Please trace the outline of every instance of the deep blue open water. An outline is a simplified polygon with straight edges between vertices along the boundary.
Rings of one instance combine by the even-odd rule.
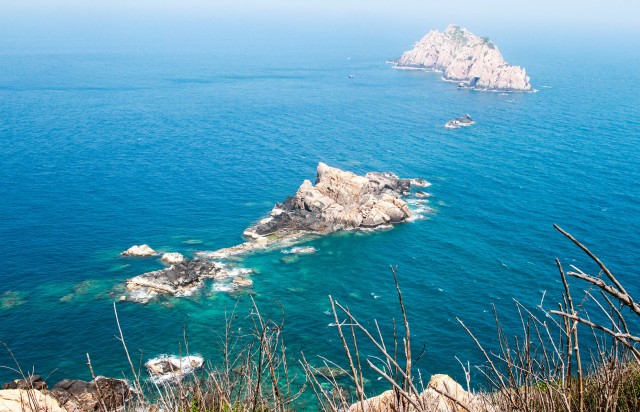
[[[265,313],[279,313],[278,301],[286,308],[285,338],[292,357],[321,355],[342,361],[335,329],[330,325],[328,294],[345,303],[369,325],[377,318],[386,332],[399,313],[389,265],[397,266],[412,328],[414,347],[425,345],[426,354],[419,365],[425,374],[442,373],[464,376],[454,356],[477,365],[482,357],[454,318],[459,317],[489,346],[494,340],[493,304],[509,329],[518,324],[514,298],[535,310],[545,289],[549,300],[560,296],[554,258],[594,271],[581,253],[551,227],[556,222],[591,247],[637,296],[640,291],[640,147],[639,48],[624,48],[614,41],[593,44],[531,39],[493,38],[510,62],[526,66],[538,93],[506,94],[459,90],[433,73],[393,70],[385,61],[400,54],[416,40],[396,34],[380,45],[362,33],[354,42],[315,39],[311,47],[295,34],[255,43],[246,40],[235,48],[230,38],[212,39],[206,50],[62,47],[47,49],[0,42],[0,295],[5,294],[0,313],[0,339],[12,349],[22,366],[56,381],[68,377],[89,379],[85,354],[90,353],[97,374],[121,376],[128,368],[117,334],[112,305],[125,279],[162,266],[158,259],[124,259],[118,253],[134,244],[146,243],[155,249],[186,254],[232,246],[242,241],[242,230],[267,214],[274,203],[294,193],[304,179],[314,180],[318,161],[358,173],[389,170],[403,177],[422,177],[432,182],[430,204],[433,210],[426,218],[375,233],[340,233],[311,241],[318,253],[284,264],[280,250],[250,255],[237,264],[255,269],[253,290],[256,302]],[[217,334],[223,330],[225,315],[243,295],[230,295],[207,286],[194,296],[147,304],[118,303],[117,307],[130,351],[143,360],[165,353],[178,354],[186,327],[190,351],[215,359]],[[477,124],[457,131],[443,128],[444,123],[468,112]],[[15,373],[0,368],[0,382],[15,378]],[[0,365],[12,366],[8,354],[0,351]],[[247,314],[246,294],[238,306],[238,313]],[[9,304],[9,291],[21,304]]]

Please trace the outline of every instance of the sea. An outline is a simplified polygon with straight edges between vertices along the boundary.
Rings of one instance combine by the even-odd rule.
[[[126,344],[136,366],[160,355],[198,354],[216,364],[227,321],[236,316],[241,333],[252,333],[248,317],[256,309],[279,325],[296,382],[302,382],[301,354],[318,367],[326,360],[347,366],[329,297],[349,308],[364,326],[377,333],[376,321],[387,345],[392,345],[394,321],[400,336],[404,330],[392,269],[396,271],[409,323],[416,368],[426,380],[430,374],[447,373],[463,383],[465,375],[461,365],[483,366],[483,354],[460,324],[461,320],[488,349],[497,351],[496,312],[508,337],[522,335],[519,306],[546,320],[541,307],[556,308],[563,291],[555,261],[598,275],[598,267],[552,226],[556,223],[590,248],[637,298],[640,294],[640,96],[640,48],[633,37],[592,38],[498,30],[492,36],[508,62],[527,67],[535,93],[506,93],[465,90],[443,81],[438,73],[395,69],[387,61],[397,57],[431,28],[427,25],[398,29],[340,26],[331,31],[280,25],[275,29],[204,29],[206,35],[179,38],[143,36],[133,39],[73,36],[64,41],[26,37],[0,39],[0,333],[0,383],[20,377],[17,369],[46,376],[50,385],[64,378],[90,379],[87,354],[97,375],[132,378],[116,322],[115,307]],[[119,253],[133,245],[146,243],[159,252],[179,252],[188,257],[242,243],[244,229],[268,215],[273,205],[294,194],[304,179],[315,180],[318,162],[358,173],[390,171],[401,177],[427,179],[431,184],[426,201],[409,200],[417,219],[375,232],[347,231],[301,241],[298,246],[312,246],[316,253],[289,255],[291,245],[276,246],[228,261],[228,267],[252,269],[253,287],[236,291],[209,282],[191,296],[158,298],[146,304],[120,301],[126,279],[164,266],[158,258],[124,258]],[[455,130],[443,128],[447,121],[469,113],[476,124]],[[372,395],[387,387],[365,366]],[[379,356],[361,335],[363,356]],[[587,285],[572,280],[572,292],[581,298]],[[311,397],[299,409],[314,407]],[[481,375],[472,384],[483,385]]]

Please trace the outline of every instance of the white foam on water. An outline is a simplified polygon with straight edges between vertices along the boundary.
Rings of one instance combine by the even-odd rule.
[[[145,364],[149,372],[151,381],[155,383],[167,382],[168,381],[178,382],[184,378],[184,377],[193,373],[204,365],[204,358],[198,354],[182,357],[171,355],[161,355],[155,358],[148,360]],[[167,362],[171,365],[173,370],[165,373],[159,374],[154,373],[151,368],[152,365],[159,362]]]
[[[298,246],[288,249],[282,249],[281,252],[285,254],[313,254],[317,252],[317,248],[310,246]]]

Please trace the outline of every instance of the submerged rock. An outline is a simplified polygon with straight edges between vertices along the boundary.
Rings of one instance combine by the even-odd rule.
[[[12,291],[8,291],[0,294],[0,309],[10,309],[22,305],[26,303],[26,298],[23,292]]]
[[[125,251],[121,253],[122,256],[143,257],[152,256],[158,253],[155,251],[146,244],[140,245],[135,245],[131,247]]]
[[[445,124],[445,128],[451,128],[456,129],[462,127],[467,127],[472,125],[475,123],[469,114],[465,114],[465,115],[449,121]]]
[[[159,382],[166,381],[180,382],[184,377],[193,373],[204,365],[204,360],[201,356],[195,355],[180,357],[163,355],[157,358],[152,359],[146,362],[145,365],[149,373],[153,379]]]
[[[442,72],[444,79],[459,82],[459,86],[483,90],[518,91],[532,91],[532,86],[524,68],[508,65],[496,46],[487,37],[479,37],[465,29],[455,25],[449,25],[443,33],[433,30],[421,39],[412,50],[405,52],[396,63],[397,68],[409,68],[428,69]]]
[[[202,284],[202,280],[206,278],[214,278],[222,276],[221,266],[207,260],[199,259],[190,260],[186,259],[180,263],[164,269],[145,273],[130,279],[126,281],[126,286],[129,291],[135,291],[142,292],[147,296],[152,296],[158,293],[167,293],[177,295],[183,295],[189,293]]]
[[[282,253],[287,254],[314,254],[318,251],[315,247],[311,246],[296,246],[298,247],[293,247],[289,249],[284,249],[283,248]]]

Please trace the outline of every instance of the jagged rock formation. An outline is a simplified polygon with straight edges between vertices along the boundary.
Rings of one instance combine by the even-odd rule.
[[[475,123],[469,114],[465,114],[465,115],[449,121],[445,124],[445,128],[449,128],[456,129],[461,127],[465,127],[473,125]]]
[[[449,25],[443,33],[433,30],[420,40],[413,49],[404,53],[396,63],[397,68],[408,68],[429,69],[442,72],[444,79],[460,82],[459,86],[483,90],[518,91],[532,91],[530,80],[524,68],[508,65],[496,46],[486,37],[482,38],[477,36],[465,29],[455,25]]]
[[[243,235],[249,239],[245,242],[235,246],[211,252],[196,252],[197,259],[186,259],[166,269],[146,273],[128,280],[126,284],[133,300],[145,302],[157,294],[187,295],[202,284],[204,279],[211,278],[216,280],[233,277],[228,290],[251,286],[253,282],[245,277],[237,277],[252,271],[240,268],[225,271],[223,263],[213,263],[212,259],[227,259],[234,255],[242,254],[267,247],[277,242],[290,242],[311,234],[325,234],[344,229],[370,228],[404,222],[413,215],[407,204],[401,197],[410,193],[411,186],[426,187],[431,184],[423,179],[402,179],[392,173],[371,172],[362,176],[318,163],[315,186],[308,180],[304,181],[295,195],[288,198],[281,204],[276,204],[269,216],[244,231]],[[311,249],[292,249],[292,253],[310,253]],[[166,253],[162,259],[168,261]],[[129,299],[124,295],[121,300]]]
[[[317,168],[317,175],[315,186],[308,180],[303,181],[295,196],[288,197],[282,204],[278,204],[272,209],[270,218],[264,219],[244,232],[246,236],[258,241],[261,237],[273,235],[277,236],[304,231],[323,233],[329,233],[342,229],[365,228],[401,222],[411,217],[411,212],[401,196],[409,193],[411,183],[410,179],[401,179],[391,173],[370,172],[363,176],[331,167],[320,162]]]

